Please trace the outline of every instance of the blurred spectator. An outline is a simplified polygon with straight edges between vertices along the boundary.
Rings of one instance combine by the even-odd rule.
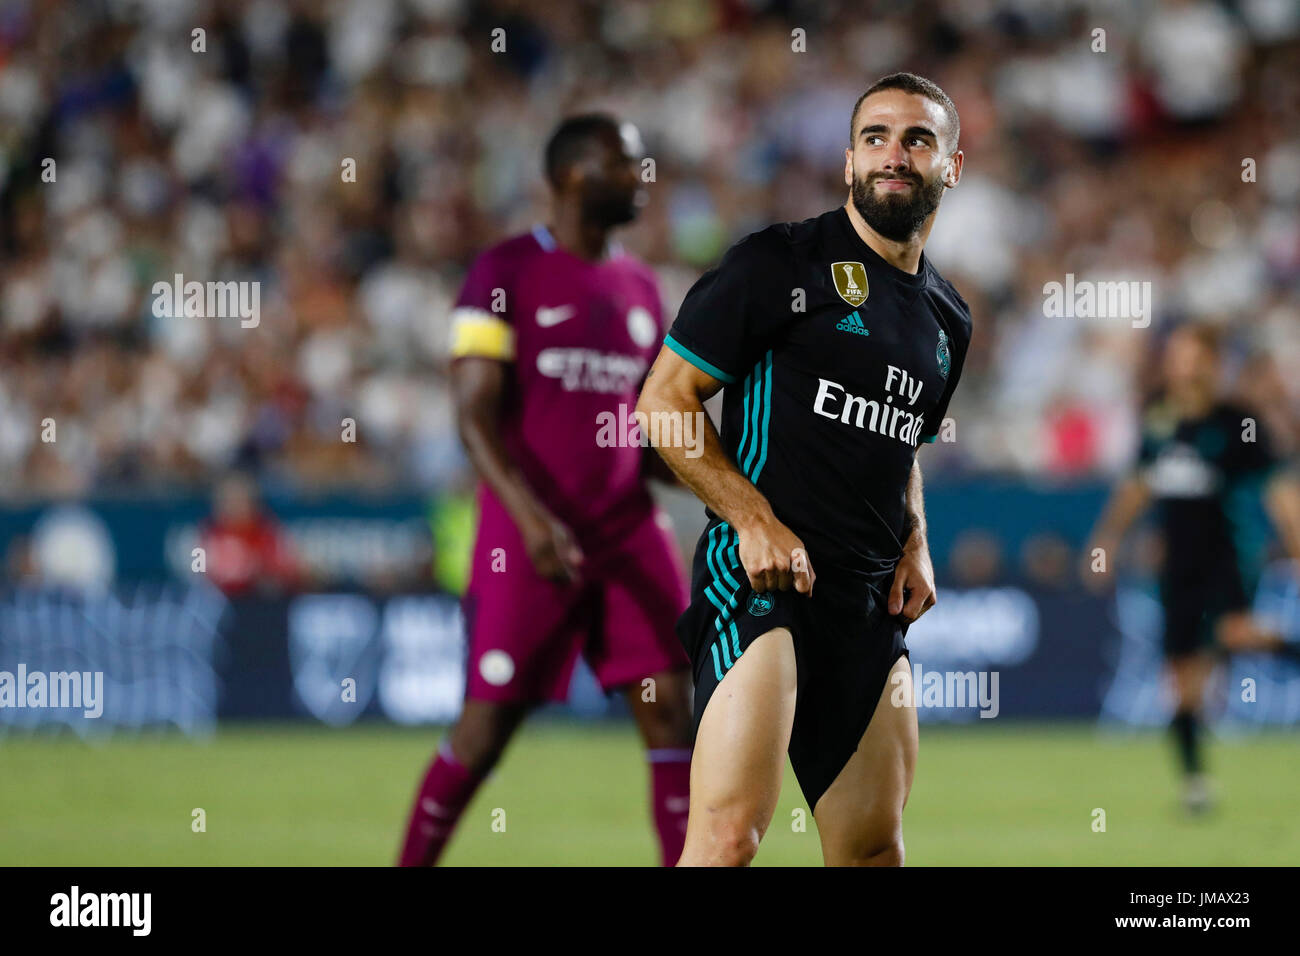
[[[260,506],[253,481],[245,475],[233,474],[222,479],[216,489],[213,514],[200,530],[200,545],[203,549],[207,575],[214,584],[228,595],[235,596],[249,593],[276,594],[293,589],[299,582],[298,567],[288,540],[273,517]]]
[[[44,584],[93,591],[105,590],[112,583],[116,569],[116,550],[103,518],[88,509],[74,504],[51,507],[40,516],[32,530],[30,545],[30,562],[37,580]]]
[[[982,529],[971,528],[960,531],[953,543],[949,558],[949,566],[953,583],[960,587],[981,587],[995,584],[1002,576],[1003,564],[1002,544],[1000,538]]]
[[[1027,538],[1021,549],[1021,570],[1025,579],[1047,589],[1060,589],[1072,584],[1075,565],[1075,552],[1061,535],[1054,532],[1043,532]]]
[[[128,3],[10,1],[0,16],[0,496],[59,496],[202,485],[236,467],[279,489],[448,488],[464,476],[445,382],[447,310],[469,260],[488,243],[545,217],[539,146],[562,113],[607,107],[639,125],[656,164],[649,208],[623,241],[658,270],[670,317],[693,280],[738,236],[776,220],[807,218],[844,201],[839,159],[853,99],[878,76],[903,67],[935,78],[962,110],[966,168],[926,251],[974,306],[976,331],[954,407],[957,441],[935,451],[934,467],[1006,472],[1114,473],[1129,457],[1143,359],[1169,321],[1188,315],[1224,322],[1245,347],[1300,361],[1300,71],[1300,15],[1293,0],[1089,0],[816,4],[563,0],[543,5],[462,0],[198,0]],[[1152,281],[1157,289],[1152,327],[1045,316],[1043,285],[1067,275]],[[155,313],[152,286],[180,274],[188,280],[259,282],[261,322]],[[1272,391],[1296,430],[1300,378]],[[40,440],[43,419],[57,421],[58,442]],[[506,28],[506,52],[492,52],[491,30]],[[792,28],[806,30],[807,53],[792,50]],[[339,440],[346,418],[356,420],[356,442]],[[1244,159],[1256,163],[1257,182],[1240,179]]]

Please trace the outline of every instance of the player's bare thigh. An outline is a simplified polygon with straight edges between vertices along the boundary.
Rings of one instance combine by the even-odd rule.
[[[903,865],[902,813],[913,781],[918,749],[918,730],[909,659],[904,655],[895,662],[857,750],[813,809],[827,866],[854,865]]]
[[[745,866],[751,861],[776,809],[794,717],[796,693],[796,663],[791,631],[779,627],[753,640],[712,694],[699,725],[692,759],[690,808],[685,847],[678,866]]]

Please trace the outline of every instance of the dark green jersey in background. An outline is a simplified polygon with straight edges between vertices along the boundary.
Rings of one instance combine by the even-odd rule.
[[[1151,490],[1165,544],[1164,580],[1196,586],[1224,573],[1238,572],[1248,582],[1255,577],[1266,543],[1267,530],[1259,503],[1264,482],[1280,463],[1264,427],[1245,407],[1225,402],[1216,403],[1202,418],[1181,418],[1164,400],[1154,402],[1144,410],[1137,466],[1139,474]]]

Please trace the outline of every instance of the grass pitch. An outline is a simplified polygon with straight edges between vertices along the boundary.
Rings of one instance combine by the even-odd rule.
[[[395,857],[411,796],[442,731],[371,725],[340,730],[290,725],[227,726],[207,742],[162,735],[85,743],[69,736],[0,738],[0,865],[389,865]],[[904,821],[908,865],[1293,865],[1300,860],[1300,770],[1295,732],[1212,741],[1207,758],[1219,789],[1220,807],[1205,818],[1187,819],[1178,810],[1173,754],[1164,734],[1106,735],[1084,725],[922,726],[920,763]],[[539,720],[527,725],[463,819],[443,861],[449,865],[649,865],[656,859],[647,806],[648,775],[634,730],[628,723],[585,725]],[[810,814],[802,831],[795,824],[805,803],[789,770],[781,801],[756,865],[819,865],[821,851]],[[195,808],[204,810],[207,832],[192,831]],[[1105,833],[1092,829],[1096,808],[1105,810]]]

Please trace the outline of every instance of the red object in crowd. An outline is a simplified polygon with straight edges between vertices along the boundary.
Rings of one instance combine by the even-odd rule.
[[[1057,410],[1048,423],[1050,446],[1050,467],[1053,472],[1071,474],[1083,473],[1094,467],[1098,453],[1098,441],[1097,426],[1089,412],[1078,406],[1068,406]]]
[[[257,514],[248,519],[236,521],[214,518],[204,526],[201,535],[201,544],[205,551],[206,571],[210,580],[227,595],[234,596],[260,590],[291,590],[297,585],[299,578],[297,565],[285,535],[273,519],[263,514]]]

